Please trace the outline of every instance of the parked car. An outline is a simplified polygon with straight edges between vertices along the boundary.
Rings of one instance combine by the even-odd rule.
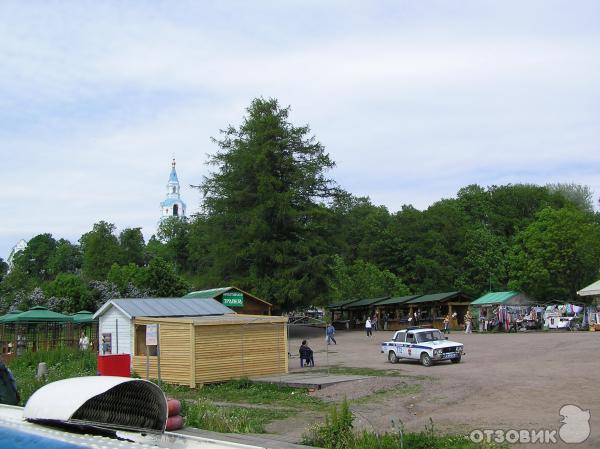
[[[430,328],[409,328],[409,329],[397,331],[392,340],[382,343],[381,348],[381,352],[387,355],[388,359],[391,363],[396,363],[401,359],[410,359],[419,360],[423,366],[430,366],[435,362],[449,360],[453,363],[459,363],[464,352],[464,348],[463,344],[448,340],[438,329]]]

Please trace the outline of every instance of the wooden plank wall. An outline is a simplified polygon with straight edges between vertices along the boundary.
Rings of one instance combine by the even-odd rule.
[[[195,386],[191,361],[193,345],[193,325],[189,322],[169,322],[155,321],[144,319],[140,320],[136,319],[134,323],[144,325],[159,322],[160,326],[159,331],[161,358],[161,380],[167,383],[184,385]],[[142,378],[146,378],[146,355],[139,356],[133,355],[133,368],[136,374]],[[150,379],[157,379],[157,357],[150,356]]]
[[[288,370],[287,341],[286,323],[241,323],[240,324],[200,325],[195,325],[195,356],[196,371],[195,382],[200,383],[207,383],[252,376],[276,374],[285,374]]]

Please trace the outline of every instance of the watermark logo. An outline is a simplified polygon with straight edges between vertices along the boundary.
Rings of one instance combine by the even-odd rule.
[[[570,404],[562,406],[559,412],[561,425],[559,429],[476,429],[471,432],[468,437],[473,443],[496,443],[501,444],[506,443],[513,444],[517,443],[526,444],[552,444],[560,441],[570,444],[575,444],[584,442],[590,435],[591,431],[589,423],[590,415],[590,410],[583,410],[576,405]]]
[[[569,404],[562,407],[559,412],[562,418],[561,421],[561,426],[559,430],[559,435],[563,442],[568,443],[580,443],[585,441],[589,436],[591,431],[589,423],[590,415],[589,410],[583,410],[577,406]]]

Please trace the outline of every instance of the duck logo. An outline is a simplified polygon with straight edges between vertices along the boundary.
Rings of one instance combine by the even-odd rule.
[[[559,430],[559,435],[563,442],[568,443],[582,443],[590,436],[590,427],[589,423],[590,415],[590,410],[583,410],[577,406],[569,404],[562,407],[559,412],[561,419],[561,426]]]

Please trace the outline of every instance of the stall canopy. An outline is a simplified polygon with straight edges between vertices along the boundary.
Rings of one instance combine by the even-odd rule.
[[[381,301],[388,299],[389,297],[385,296],[387,297],[369,298],[363,299],[356,301],[353,302],[345,306],[344,307],[344,308],[349,309],[358,308],[362,308],[374,305],[379,305]]]
[[[490,292],[477,299],[470,304],[473,306],[483,306],[498,305],[519,306],[534,305],[533,301],[523,293],[515,291],[507,291],[503,292]]]
[[[450,292],[430,294],[417,297],[413,299],[406,302],[408,304],[420,304],[441,302],[448,301],[456,299],[458,300],[465,299],[469,299],[468,295],[465,294],[459,291]]]
[[[338,302],[327,306],[327,309],[332,311],[335,310],[339,310],[344,309],[353,304],[362,300],[358,299],[350,299],[352,300],[347,300]]]
[[[6,315],[2,323],[29,322],[72,322],[72,317],[48,310],[46,307],[40,306],[36,306],[27,311],[10,316]]]
[[[408,295],[410,296],[395,297],[389,298],[381,301],[376,304],[378,306],[396,305],[401,304],[407,303],[407,302],[419,297],[421,295]]]
[[[17,315],[23,313],[21,310],[13,310],[2,316],[0,316],[0,324],[8,322],[14,322],[13,318]]]
[[[600,279],[592,284],[578,291],[577,294],[580,296],[600,296]]]
[[[74,324],[85,324],[92,323],[94,320],[94,316],[93,312],[87,311],[83,310],[85,311],[80,311],[75,314],[72,316],[72,320]]]

